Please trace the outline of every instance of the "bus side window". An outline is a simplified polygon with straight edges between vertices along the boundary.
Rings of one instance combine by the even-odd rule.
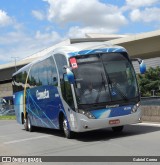
[[[64,72],[64,66],[68,65],[67,64],[67,61],[65,57],[66,56],[64,56],[60,54],[57,54],[56,53],[55,58],[57,65],[59,75],[60,79],[60,84],[63,98],[69,106],[73,109],[74,109],[74,105],[73,98],[72,94],[70,82],[69,84],[66,74]]]
[[[36,65],[33,65],[31,68],[30,73],[29,71],[28,81],[27,79],[28,88],[32,88],[37,86],[37,81],[36,83],[37,78],[36,75],[37,77],[37,72]]]
[[[55,65],[53,58],[54,57],[50,57],[32,66],[28,79],[28,83],[30,87],[30,88],[38,86],[48,85],[52,85],[57,86],[58,84],[57,73]]]
[[[13,90],[14,93],[18,91],[17,88],[16,82],[17,84],[16,80],[16,76],[13,76],[12,80],[12,84]]]
[[[47,59],[48,68],[47,73],[48,71],[48,77],[49,77],[48,81],[50,85],[58,86],[58,81],[56,68],[55,63],[53,59],[53,57],[51,57]]]
[[[58,69],[59,76],[60,80],[60,82],[63,82],[63,76],[64,70],[64,66],[68,64],[67,63],[65,56],[64,56],[60,54],[56,54],[55,57],[56,62]]]
[[[74,108],[73,99],[72,95],[71,86],[69,82],[66,74],[64,74],[63,83],[63,96],[65,100],[68,104],[69,105],[70,105],[72,109]]]

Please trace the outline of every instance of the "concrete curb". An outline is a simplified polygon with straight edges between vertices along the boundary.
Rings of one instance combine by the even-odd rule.
[[[142,121],[156,122],[160,122],[160,106],[141,106],[142,112]]]

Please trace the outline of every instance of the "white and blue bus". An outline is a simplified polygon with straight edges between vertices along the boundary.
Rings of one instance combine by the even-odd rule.
[[[37,127],[43,127],[63,130],[66,137],[69,138],[73,137],[75,132],[82,132],[100,129],[110,127],[115,131],[122,131],[124,125],[137,123],[141,117],[140,102],[140,94],[134,69],[132,63],[132,61],[123,47],[107,44],[107,42],[98,43],[99,42],[83,43],[74,44],[55,49],[44,57],[33,62],[25,66],[13,74],[12,78],[14,105],[17,121],[23,125],[27,131],[31,131]],[[145,72],[145,63],[140,59],[133,59],[138,61],[140,65],[140,70],[142,74]]]

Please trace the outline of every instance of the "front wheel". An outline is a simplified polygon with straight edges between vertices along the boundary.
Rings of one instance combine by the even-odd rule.
[[[112,127],[112,130],[115,132],[122,132],[122,131],[124,127],[125,126],[119,126],[115,127]]]
[[[68,123],[66,118],[64,116],[63,121],[63,130],[66,137],[66,138],[70,139],[73,138],[74,134],[69,128]]]

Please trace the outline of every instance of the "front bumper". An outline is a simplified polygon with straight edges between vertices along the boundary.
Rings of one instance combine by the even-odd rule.
[[[114,117],[110,118],[100,119],[90,119],[88,118],[84,115],[78,113],[76,114],[77,118],[75,122],[74,123],[74,127],[72,127],[73,123],[71,121],[70,123],[70,127],[72,131],[77,132],[84,132],[94,130],[110,127],[114,127],[119,126],[132,124],[139,123],[142,115],[140,108],[138,108],[137,112],[127,115]],[[118,120],[119,122],[112,124],[110,124],[111,119],[112,121],[116,121]]]

